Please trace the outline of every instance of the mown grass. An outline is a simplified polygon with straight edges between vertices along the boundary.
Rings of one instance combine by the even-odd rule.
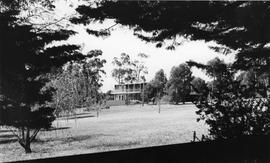
[[[33,153],[29,154],[25,154],[23,149],[7,129],[0,129],[6,132],[0,132],[0,162],[12,161],[39,158],[59,156],[78,154],[99,152],[115,150],[154,146],[190,142],[192,139],[193,131],[196,131],[197,135],[207,134],[207,127],[205,124],[196,122],[197,115],[195,113],[196,109],[194,105],[189,104],[185,105],[161,105],[161,113],[158,113],[158,106],[154,105],[146,105],[142,108],[140,105],[124,106],[115,106],[108,109],[101,110],[98,118],[95,111],[91,111],[87,117],[68,120],[62,119],[56,120],[53,124],[54,129],[40,132],[35,142],[31,145]]]

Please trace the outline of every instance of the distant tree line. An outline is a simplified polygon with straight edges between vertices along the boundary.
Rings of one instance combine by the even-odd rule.
[[[179,102],[185,103],[185,102],[189,101],[193,102],[195,99],[190,94],[193,86],[195,89],[197,93],[205,91],[202,85],[202,84],[206,84],[204,80],[200,78],[192,76],[192,73],[190,67],[186,64],[185,63],[178,66],[176,66],[172,67],[169,79],[167,79],[166,74],[165,74],[163,69],[161,69],[156,73],[154,78],[146,85],[145,90],[146,101],[155,104],[160,100],[163,98],[168,102],[176,104],[179,104]]]

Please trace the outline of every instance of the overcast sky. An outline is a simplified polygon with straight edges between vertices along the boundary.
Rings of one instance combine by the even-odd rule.
[[[234,60],[234,55],[229,55],[225,56],[217,53],[212,50],[208,47],[211,43],[206,43],[203,41],[188,41],[179,46],[177,46],[175,50],[167,50],[164,48],[156,48],[155,44],[149,43],[142,41],[132,34],[134,32],[127,28],[120,25],[115,26],[112,31],[110,36],[106,38],[97,37],[88,34],[85,30],[87,28],[95,29],[100,28],[107,28],[114,24],[113,21],[106,21],[103,25],[95,24],[91,24],[86,27],[81,25],[77,25],[73,28],[79,33],[70,38],[68,42],[82,45],[83,49],[85,53],[91,50],[98,49],[102,50],[103,54],[101,58],[105,59],[107,62],[104,67],[106,73],[103,77],[104,82],[101,91],[105,92],[112,89],[116,81],[112,78],[111,73],[113,68],[112,61],[114,57],[119,57],[121,53],[126,53],[130,55],[132,59],[138,59],[137,56],[138,53],[144,53],[150,56],[145,61],[145,66],[147,66],[149,72],[146,76],[147,81],[150,81],[154,76],[156,72],[162,68],[165,72],[168,78],[170,73],[171,68],[192,59],[193,60],[201,63],[205,63],[210,60],[216,57],[219,57],[225,60],[225,62],[230,62]],[[63,14],[74,12],[73,8],[77,5],[69,5],[61,3],[57,5],[57,12],[62,15]],[[208,81],[209,79],[204,73],[197,69],[193,68],[192,71],[194,76],[200,77]]]

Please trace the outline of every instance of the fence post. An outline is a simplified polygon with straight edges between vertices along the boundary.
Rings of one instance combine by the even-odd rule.
[[[196,138],[196,131],[193,131],[193,142],[195,142]]]
[[[202,141],[206,140],[205,139],[205,136],[203,134],[201,140]]]

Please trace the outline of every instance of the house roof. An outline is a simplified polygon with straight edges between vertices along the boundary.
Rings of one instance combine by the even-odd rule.
[[[142,93],[140,91],[126,92],[113,92],[113,90],[110,94],[114,95],[121,94],[137,94]]]
[[[140,84],[144,84],[142,83],[147,84],[149,82],[136,82],[138,83],[133,83],[119,84],[115,84],[115,86],[125,85],[129,85]]]

